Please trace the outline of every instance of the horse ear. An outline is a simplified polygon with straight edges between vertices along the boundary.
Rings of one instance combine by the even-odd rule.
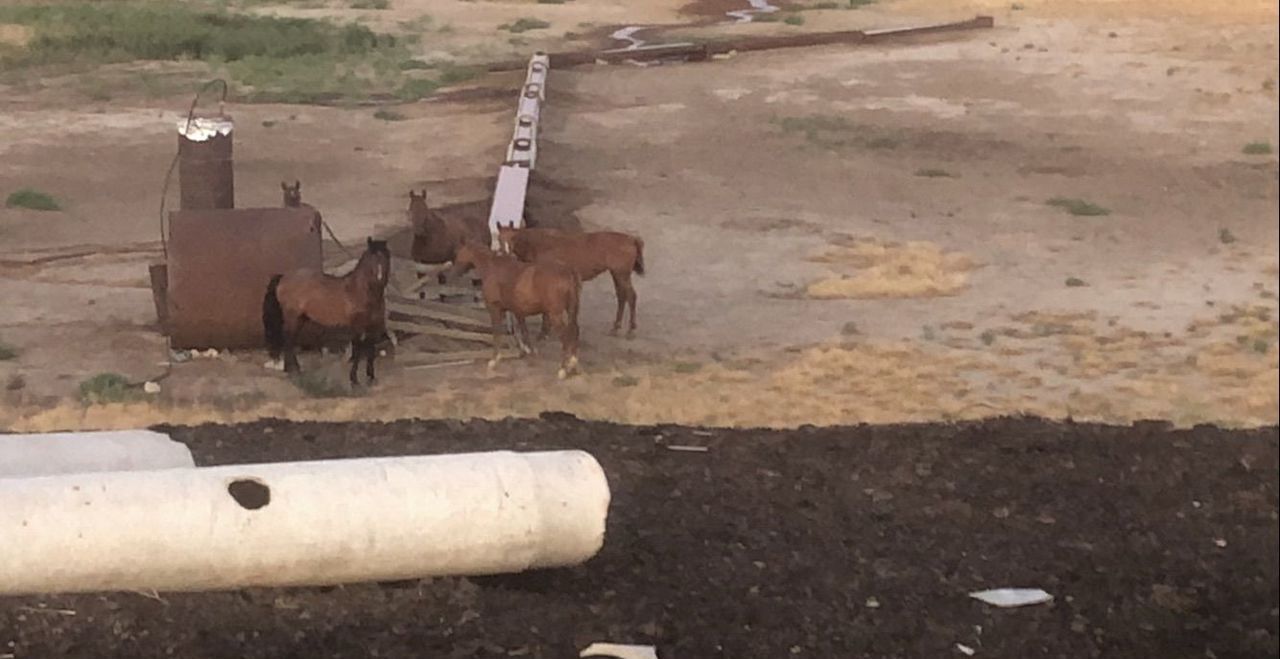
[[[295,189],[300,192],[301,186],[300,180],[295,180]]]
[[[281,181],[280,185],[282,190],[287,192],[288,190],[289,192],[289,188],[287,183],[283,181]]]
[[[373,247],[373,242],[374,242],[371,236],[370,236],[368,237],[367,238],[367,245],[368,249]]]

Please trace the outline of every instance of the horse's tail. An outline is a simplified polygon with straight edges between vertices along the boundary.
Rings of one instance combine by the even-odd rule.
[[[637,274],[643,276],[645,275],[645,268],[643,252],[644,252],[644,242],[642,238],[633,236],[637,252],[635,261],[633,265],[633,271]]]
[[[284,346],[284,313],[277,294],[278,287],[283,275],[277,274],[270,279],[264,298],[262,316],[265,339],[272,359],[278,359]]]

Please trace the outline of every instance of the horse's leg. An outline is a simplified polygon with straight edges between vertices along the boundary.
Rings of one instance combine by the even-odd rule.
[[[357,376],[359,361],[363,354],[364,350],[364,342],[360,333],[355,333],[351,340],[351,352],[349,378],[350,382],[353,387],[358,385],[358,380]]]
[[[497,367],[500,358],[500,347],[501,337],[505,330],[503,311],[498,307],[492,305],[489,309],[492,328],[492,339],[493,355],[487,366],[491,370]]]
[[[570,374],[576,371],[577,363],[577,327],[567,311],[563,310],[552,315],[554,325],[561,340],[562,350],[562,357],[561,366],[557,374],[559,379],[564,379]]]
[[[286,373],[296,373],[300,371],[300,366],[296,352],[296,341],[309,320],[305,313],[299,315],[296,320],[292,323],[292,327],[286,326],[284,340],[284,368]]]
[[[535,351],[529,339],[529,335],[526,320],[523,316],[516,316],[516,323],[518,332],[517,336],[522,353],[528,355],[533,355]]]
[[[547,339],[549,336],[551,325],[548,314],[544,313],[541,320],[541,327],[538,339],[543,340]]]
[[[628,272],[624,274],[622,279],[625,286],[625,290],[630,308],[630,318],[629,327],[627,335],[628,339],[634,338],[637,327],[636,314],[637,294],[631,279],[631,274]]]
[[[372,334],[366,334],[365,350],[367,359],[366,364],[366,375],[369,384],[373,384],[376,380],[374,362],[377,356],[377,338]]]
[[[626,302],[625,287],[630,284],[623,281],[627,276],[611,270],[610,273],[612,277],[615,289],[615,295],[617,299],[617,307],[614,325],[610,333],[611,336],[617,336],[621,328]]]

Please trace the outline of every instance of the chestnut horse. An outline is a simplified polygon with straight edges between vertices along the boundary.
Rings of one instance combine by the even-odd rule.
[[[521,352],[531,354],[525,317],[539,314],[556,329],[562,343],[562,360],[558,375],[562,379],[576,370],[578,361],[578,316],[581,281],[572,269],[562,264],[553,262],[523,263],[511,256],[493,253],[487,244],[477,244],[465,241],[458,249],[452,265],[438,274],[438,282],[445,285],[450,277],[463,274],[474,268],[482,281],[483,298],[490,315],[493,331],[493,356],[488,366],[494,369],[500,358],[500,339],[505,330],[503,315],[510,312],[515,317]]]
[[[385,336],[385,291],[390,271],[391,256],[386,242],[368,238],[366,249],[351,272],[342,276],[334,276],[307,269],[273,276],[267,287],[263,303],[263,323],[265,337],[273,360],[280,358],[283,352],[285,372],[293,373],[300,370],[295,347],[299,332],[310,323],[329,328],[342,329],[351,334],[351,366],[349,378],[353,386],[358,384],[357,374],[359,361],[362,357],[366,360],[366,375],[371,384],[375,379],[374,364],[377,342]]]
[[[645,275],[644,242],[641,238],[620,232],[606,231],[583,233],[547,228],[516,228],[514,222],[508,225],[498,224],[499,242],[504,250],[525,262],[559,261],[571,267],[584,283],[607,271],[612,275],[617,301],[617,312],[611,334],[616,336],[620,330],[626,305],[630,305],[629,339],[635,335],[637,294],[631,280],[631,274]]]

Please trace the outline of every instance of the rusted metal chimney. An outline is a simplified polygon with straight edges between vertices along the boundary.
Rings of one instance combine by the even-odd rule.
[[[232,135],[233,123],[231,118],[220,112],[215,116],[195,116],[189,122],[185,119],[178,122],[180,210],[231,209],[235,207],[234,198],[234,174],[232,152],[233,140]]]

